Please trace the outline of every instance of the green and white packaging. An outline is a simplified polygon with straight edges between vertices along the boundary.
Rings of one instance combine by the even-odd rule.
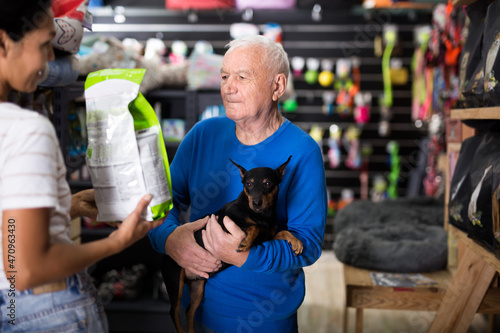
[[[139,91],[139,87],[145,73],[146,69],[106,69],[88,74],[85,84],[85,95],[87,115],[88,145],[86,160],[93,185],[98,211],[97,221],[123,221],[135,208],[141,197],[149,192],[153,197],[151,203],[144,212],[142,217],[147,220],[163,218],[172,207],[172,190],[168,159],[160,125],[153,108]]]

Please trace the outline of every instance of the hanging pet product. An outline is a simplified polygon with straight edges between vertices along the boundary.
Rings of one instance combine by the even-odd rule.
[[[350,92],[354,85],[351,76],[351,63],[350,59],[345,58],[341,58],[337,60],[336,67],[336,79],[334,84],[334,88],[337,94],[336,101],[336,109],[337,113],[341,116],[348,116],[352,115],[353,96]]]
[[[303,57],[295,56],[293,58],[292,56],[291,63],[292,71],[293,75],[297,77],[301,75],[305,65],[305,60]]]
[[[340,146],[342,134],[341,128],[337,124],[332,124],[329,129],[329,136],[328,143],[329,147],[328,156],[329,162],[329,166],[333,169],[337,168],[340,164]]]
[[[317,83],[318,77],[318,72],[320,64],[320,61],[316,58],[308,58],[306,61],[307,71],[305,72],[304,79],[309,85],[313,85]]]
[[[322,142],[324,133],[324,129],[319,125],[315,124],[313,125],[312,125],[309,133],[312,138],[317,142],[320,147],[322,147]]]
[[[416,41],[416,45],[412,61],[413,80],[412,87],[412,119],[415,123],[417,127],[421,127],[424,114],[422,114],[422,108],[425,101],[426,92],[425,79],[426,55],[430,36],[431,26],[422,26],[416,28],[414,31],[414,37]]]
[[[370,121],[370,115],[372,96],[370,92],[361,93],[363,92],[358,92],[354,97],[354,105],[355,103],[354,112],[354,118],[356,123],[362,125]]]
[[[379,104],[381,109],[381,120],[379,124],[379,136],[388,136],[390,132],[389,124],[390,114],[390,109],[393,105],[392,88],[390,69],[390,63],[391,55],[397,40],[397,35],[398,31],[396,25],[384,25],[384,31],[383,38],[385,45],[385,47],[382,58],[382,69],[384,88],[384,93],[379,100]]]
[[[360,199],[364,200],[368,200],[369,190],[369,157],[373,152],[373,147],[369,144],[364,143],[361,147],[362,164],[359,178],[360,180]]]
[[[397,193],[397,187],[399,179],[400,169],[399,145],[396,141],[389,141],[386,148],[389,154],[390,158],[390,172],[388,178],[389,184],[387,188],[387,196],[390,198],[397,198],[398,194]]]
[[[343,141],[342,139],[343,145],[348,152],[348,155],[346,159],[345,163],[348,168],[355,169],[359,169],[361,166],[361,162],[362,162],[360,149],[359,138],[361,134],[361,129],[356,126],[352,125],[344,132]]]
[[[380,174],[376,174],[373,179],[372,182],[372,187],[369,193],[370,199],[371,201],[375,202],[379,202],[384,200],[387,199],[387,182],[385,178]]]
[[[178,65],[183,63],[186,59],[188,49],[186,43],[180,40],[174,40],[171,47],[171,52],[169,55],[169,59],[172,64],[174,64]]]
[[[266,24],[262,26],[262,34],[277,43],[282,43],[283,37],[283,32],[282,28],[279,24],[275,23],[266,23]]]
[[[336,94],[334,91],[328,90],[329,91],[324,91],[322,94],[322,99],[323,103],[322,110],[325,115],[332,115],[334,112],[335,107],[334,106],[335,98]]]
[[[333,68],[334,64],[333,60],[329,59],[322,59],[321,62],[321,66],[322,70],[318,76],[318,80],[319,84],[323,87],[328,87],[332,86],[334,79]]]

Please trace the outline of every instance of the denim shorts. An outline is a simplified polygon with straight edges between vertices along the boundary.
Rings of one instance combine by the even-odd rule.
[[[107,320],[102,306],[97,299],[96,290],[89,276],[85,271],[66,278],[67,286],[65,290],[34,295],[32,290],[18,291],[0,290],[0,332],[4,333],[17,332],[36,332],[53,333],[57,332],[64,333],[84,332],[95,333],[108,332]]]

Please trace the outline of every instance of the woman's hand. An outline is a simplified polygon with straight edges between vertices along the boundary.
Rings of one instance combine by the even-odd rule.
[[[122,223],[118,224],[118,229],[112,232],[108,237],[119,241],[119,246],[118,251],[121,251],[144,237],[150,230],[160,225],[164,222],[165,218],[154,221],[146,221],[141,218],[141,214],[151,201],[152,197],[149,194],[142,197],[135,209]]]
[[[218,270],[221,266],[221,262],[207,251],[198,245],[194,237],[195,231],[202,229],[206,224],[209,218],[207,217],[196,221],[179,226],[169,235],[165,244],[165,250],[168,255],[182,267],[185,268],[188,274],[204,278],[208,278],[210,273]]]
[[[97,217],[98,210],[96,205],[94,193],[94,189],[88,189],[76,193],[72,195],[71,200],[71,204],[70,215],[72,219],[81,216],[85,216],[95,220]]]
[[[223,221],[225,227],[230,233],[225,232],[222,228],[214,214],[209,219],[206,229],[202,232],[205,248],[216,257],[222,261],[239,267],[244,264],[248,256],[249,251],[237,252],[239,246],[241,242],[246,236],[245,232],[238,227],[230,218],[226,216]]]

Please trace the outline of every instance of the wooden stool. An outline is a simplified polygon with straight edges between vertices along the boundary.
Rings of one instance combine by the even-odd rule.
[[[421,274],[437,282],[437,284],[423,286],[419,286],[411,288],[405,287],[401,288],[382,286],[374,286],[368,270],[358,268],[343,264],[346,301],[344,311],[344,317],[343,332],[347,333],[348,313],[347,308],[352,307],[356,309],[356,332],[361,333],[363,328],[363,309],[380,309],[426,311],[437,311],[447,288],[452,283],[452,274],[447,270],[443,270],[430,273],[423,273]]]

